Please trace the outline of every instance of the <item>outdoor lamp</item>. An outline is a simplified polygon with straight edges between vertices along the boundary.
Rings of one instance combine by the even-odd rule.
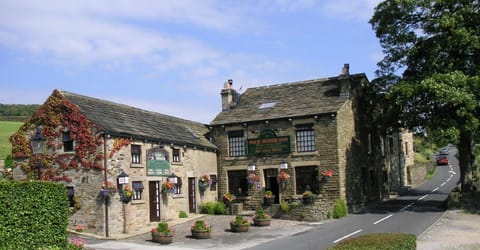
[[[123,171],[122,172],[117,178],[118,182],[118,184],[128,184],[129,182],[129,175],[127,174]]]
[[[288,164],[285,160],[282,160],[281,164],[280,162],[280,169],[283,170],[287,170],[288,168]]]
[[[255,165],[252,161],[248,166],[247,169],[249,171],[255,171],[256,166]]]
[[[37,127],[35,135],[31,138],[31,145],[33,153],[33,154],[38,155],[42,155],[44,151],[44,147],[46,139],[45,138],[41,133],[40,129]],[[41,177],[41,166],[42,168],[41,158],[39,161],[37,158],[37,164],[38,178],[40,181]]]

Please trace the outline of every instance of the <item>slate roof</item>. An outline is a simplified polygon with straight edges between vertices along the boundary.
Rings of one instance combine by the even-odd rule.
[[[165,143],[172,143],[178,145],[196,146],[209,149],[215,149],[216,147],[205,136],[209,131],[206,125],[196,122],[182,119],[121,104],[59,90],[60,94],[78,107],[82,113],[102,130],[109,134],[116,136],[136,138]]]
[[[341,97],[338,83],[339,77],[326,78],[310,80],[250,88],[240,95],[236,106],[220,113],[213,119],[210,125],[215,125],[250,122],[255,121],[278,119],[289,117],[299,117],[303,116],[333,113],[337,112],[347,100],[345,97]],[[355,74],[349,76],[352,82],[357,83],[366,78],[365,74]],[[258,109],[264,103],[272,103],[277,103],[270,108]]]

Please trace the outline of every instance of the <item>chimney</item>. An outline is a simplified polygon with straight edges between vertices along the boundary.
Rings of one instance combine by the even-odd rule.
[[[343,97],[348,98],[350,95],[350,81],[349,64],[344,64],[344,65],[340,74],[338,78],[339,80],[340,97]]]
[[[228,111],[231,107],[235,106],[237,99],[236,101],[237,94],[235,90],[233,88],[232,90],[233,81],[234,80],[230,79],[228,81],[224,83],[224,86],[222,90],[221,90],[222,110],[223,111]]]

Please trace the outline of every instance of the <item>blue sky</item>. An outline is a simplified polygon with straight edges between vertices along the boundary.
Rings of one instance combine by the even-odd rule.
[[[379,0],[302,0],[226,1],[194,0],[170,1],[138,0],[94,0],[62,1],[48,0],[38,1],[0,0],[0,104],[42,104],[54,89],[58,89],[125,104],[148,110],[208,124],[221,109],[220,91],[226,79],[233,79],[233,87],[241,92],[251,87],[335,76],[339,74],[344,63],[350,63],[350,73],[365,73],[371,81],[374,77],[375,66],[382,56],[380,45],[368,22]]]

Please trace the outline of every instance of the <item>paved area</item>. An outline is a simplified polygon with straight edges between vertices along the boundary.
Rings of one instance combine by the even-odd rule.
[[[242,249],[252,247],[259,244],[305,231],[319,224],[303,222],[273,219],[270,227],[257,227],[251,226],[249,233],[233,233],[229,231],[229,221],[234,217],[230,215],[219,216],[201,215],[191,215],[191,217],[186,219],[178,219],[168,223],[174,228],[176,233],[173,244],[167,245],[161,245],[151,241],[150,229],[154,224],[150,228],[146,228],[141,232],[135,232],[111,239],[107,240],[96,239],[87,235],[81,235],[73,236],[87,239],[87,248],[98,250],[117,249],[115,250],[156,249],[203,249]],[[448,210],[442,217],[427,230],[418,237],[417,242],[417,250],[480,250],[480,214],[469,214],[459,210]],[[213,226],[212,234],[212,238],[207,240],[198,240],[190,237],[190,227],[193,222],[200,218]],[[327,221],[323,223],[334,223],[334,221]]]
[[[235,217],[231,215],[218,215],[214,216],[206,215],[198,215],[194,218],[180,219],[168,223],[174,228],[176,234],[172,244],[166,245],[161,245],[151,241],[150,228],[146,228],[144,233],[136,235],[131,234],[122,236],[125,238],[110,240],[100,240],[89,237],[86,235],[80,235],[76,236],[87,240],[87,247],[90,249],[100,250],[113,249],[119,250],[148,249],[157,249],[160,247],[164,249],[241,249],[250,247],[279,238],[298,233],[309,229],[315,225],[304,222],[273,219],[270,226],[266,227],[259,227],[251,226],[248,233],[234,233],[230,232],[229,222]],[[198,240],[190,237],[190,228],[194,221],[200,218],[212,225],[212,238],[204,240]]]
[[[480,214],[469,214],[459,210],[448,210],[441,218],[422,234],[417,238],[417,250],[451,250],[455,249],[470,250],[480,250]]]

